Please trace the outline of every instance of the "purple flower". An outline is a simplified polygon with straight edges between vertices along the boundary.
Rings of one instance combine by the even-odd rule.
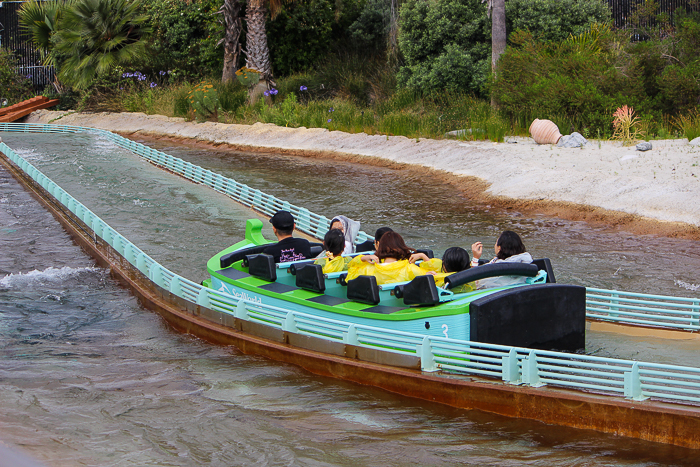
[[[327,121],[327,123],[329,123],[333,120],[329,118]]]
[[[272,88],[272,90],[271,88],[269,92],[270,94],[271,95],[276,95],[278,94],[278,90],[274,88]]]
[[[166,74],[168,72],[164,71],[159,71],[159,75],[162,76]]]
[[[301,87],[300,85],[300,91],[306,91],[307,89],[307,87],[302,85]]]
[[[266,97],[270,95],[270,91],[265,90],[267,91],[264,92],[264,96],[266,96]]]
[[[334,108],[330,108],[328,112],[331,113],[329,112],[334,112]]]
[[[158,85],[154,82],[151,82],[150,85],[151,88],[153,88],[157,86]]]
[[[31,76],[33,75],[30,74],[26,75],[27,80],[28,79],[30,79],[33,77]]]

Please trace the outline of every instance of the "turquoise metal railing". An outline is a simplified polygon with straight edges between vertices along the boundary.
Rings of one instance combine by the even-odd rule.
[[[0,131],[55,133],[73,133],[82,131],[96,133],[148,160],[197,183],[205,185],[241,203],[269,216],[280,209],[286,209],[293,213],[297,221],[297,227],[302,231],[317,238],[322,239],[329,226],[329,219],[240,183],[226,177],[108,131],[75,126],[13,123],[0,123]],[[650,326],[683,331],[700,331],[700,301],[696,299],[633,293],[587,287],[587,318],[624,324]],[[360,232],[357,239],[358,243],[370,238],[366,233]]]
[[[487,344],[426,336],[359,325],[251,302],[202,286],[176,274],[159,264],[32,165],[12,151],[6,144],[0,142],[0,151],[45,189],[108,244],[158,286],[187,301],[245,320],[253,321],[294,333],[323,338],[339,342],[420,357],[422,370],[497,378],[506,383],[536,387],[550,385],[590,391],[637,400],[652,398],[688,405],[700,403],[700,368],[650,363]]]

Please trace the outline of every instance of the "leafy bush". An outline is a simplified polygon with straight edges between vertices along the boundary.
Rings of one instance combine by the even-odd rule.
[[[399,45],[405,61],[405,66],[401,67],[397,79],[400,86],[428,91],[444,89],[457,90],[474,93],[481,93],[490,69],[490,27],[486,14],[486,5],[479,0],[407,0],[401,7]]]
[[[202,82],[193,88],[188,94],[190,105],[194,113],[195,119],[199,122],[205,121],[211,117],[217,115],[221,109],[217,91],[212,84]]]
[[[220,74],[223,66],[223,48],[217,43],[223,36],[223,27],[219,21],[220,16],[217,12],[221,6],[221,0],[192,0],[188,1],[170,0],[144,0],[146,13],[150,16],[154,31],[150,46],[151,54],[143,57],[141,63],[134,63],[134,66],[142,68],[144,72],[151,71],[170,70],[174,78],[198,78]]]
[[[680,115],[674,120],[674,124],[686,138],[690,141],[696,138],[700,137],[700,112],[697,108],[685,115]]]
[[[8,105],[12,105],[32,96],[33,92],[32,82],[27,77],[18,75],[16,71],[16,59],[10,51],[4,48],[0,48],[0,98],[8,99]]]
[[[309,0],[305,2],[297,2],[285,4],[278,16],[267,24],[268,41],[273,68],[276,75],[285,76],[311,67],[324,57],[329,50],[332,27],[334,19],[334,4],[328,0]]]
[[[531,33],[521,32],[510,36],[514,46],[509,47],[499,60],[496,78],[492,84],[492,95],[499,103],[503,111],[513,119],[519,119],[522,126],[534,118],[548,118],[558,124],[562,132],[581,131],[585,128],[594,134],[599,131],[603,136],[611,133],[611,116],[615,108],[630,104],[644,113],[651,111],[651,104],[637,70],[628,63],[620,61],[625,47],[625,37],[606,28],[599,28],[597,33],[560,42],[543,42],[535,40]]]
[[[368,0],[355,22],[350,26],[349,31],[353,41],[357,47],[364,49],[365,51],[376,52],[385,48],[390,24],[390,0]]]
[[[611,21],[611,11],[607,0],[507,0],[506,5],[506,26],[509,33],[519,30],[527,30],[540,40],[549,41],[559,41],[567,39],[570,34],[576,36],[586,31],[592,23],[607,23]]]

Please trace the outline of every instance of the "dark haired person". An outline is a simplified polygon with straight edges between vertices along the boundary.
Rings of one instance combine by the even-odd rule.
[[[397,232],[390,231],[383,234],[374,255],[361,255],[356,257],[349,263],[347,281],[351,280],[361,275],[371,275],[376,277],[379,284],[408,281],[419,275],[423,275],[430,272],[412,263],[418,258],[414,255],[414,250],[408,247],[401,236]]]
[[[526,249],[521,239],[518,234],[512,231],[505,230],[498,238],[494,247],[496,257],[491,260],[489,264],[500,262],[525,263],[532,263],[533,259]],[[513,285],[525,282],[525,278],[520,276],[501,276],[499,277],[488,278],[477,281],[477,288],[480,289]],[[481,242],[477,242],[472,245],[473,258],[471,264],[476,267],[483,251],[483,246]]]
[[[311,258],[310,245],[309,240],[297,238],[292,237],[295,226],[295,220],[291,213],[287,211],[281,210],[274,214],[270,220],[275,234],[279,242],[268,246],[262,253],[272,255],[276,263],[296,261]]]
[[[346,242],[346,238],[342,230],[336,229],[331,229],[325,234],[323,243],[325,252],[313,263],[322,265],[322,269],[324,274],[343,271],[347,269],[348,264],[352,258],[348,257],[342,256]]]
[[[388,232],[394,232],[390,227],[382,227],[376,230],[375,235],[374,241],[372,240],[368,240],[356,246],[356,251],[359,252],[371,251],[375,251],[380,240],[383,235]]]
[[[435,276],[435,282],[438,287],[444,287],[445,278],[451,274],[471,268],[470,258],[468,253],[464,248],[458,247],[450,247],[444,253],[441,262],[441,269]],[[476,288],[473,282],[456,287],[456,288],[450,290],[455,293],[464,293],[473,291]]]

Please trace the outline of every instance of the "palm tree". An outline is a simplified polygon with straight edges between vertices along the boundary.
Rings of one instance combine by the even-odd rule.
[[[148,18],[139,14],[140,0],[75,0],[66,9],[52,38],[55,53],[65,56],[58,75],[61,80],[79,89],[87,88],[97,76],[107,74],[114,66],[127,63],[145,54],[145,41],[141,40],[152,30],[146,25]]]
[[[237,68],[238,58],[241,51],[241,46],[239,42],[240,36],[242,30],[241,15],[240,15],[242,6],[239,0],[225,0],[219,12],[224,18],[223,22],[225,31],[224,38],[219,42],[224,44],[224,63],[222,75],[222,82],[227,83],[234,79],[234,74]]]
[[[269,4],[271,17],[273,20],[280,11],[282,7],[282,0],[249,0],[246,10],[246,16],[247,32],[246,36],[247,48],[244,52],[246,55],[246,67],[258,70],[261,74],[261,79],[259,83],[250,90],[250,100],[252,101],[258,96],[267,88],[274,85],[274,81],[272,81],[272,71],[265,27],[266,4]]]
[[[50,1],[42,1],[33,0],[23,3],[18,13],[20,27],[31,36],[34,45],[40,53],[42,60],[42,64],[47,67],[58,67],[57,56],[54,52],[52,38],[57,28],[57,26],[67,6],[71,4],[73,0],[67,0],[66,2]],[[61,92],[62,86],[56,77],[53,84],[57,92]]]

